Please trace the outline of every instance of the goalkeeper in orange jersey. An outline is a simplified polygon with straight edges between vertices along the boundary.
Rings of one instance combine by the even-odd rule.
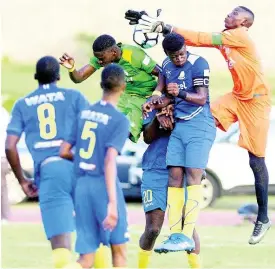
[[[249,163],[255,178],[255,188],[257,201],[259,209],[253,232],[249,240],[249,244],[257,244],[262,240],[267,231],[271,226],[267,211],[268,207],[268,185],[269,179],[268,172],[265,161],[265,154],[269,124],[269,117],[271,106],[270,89],[264,77],[258,56],[256,52],[255,46],[248,34],[248,29],[253,25],[254,19],[254,13],[249,9],[242,6],[238,6],[229,13],[224,20],[225,26],[225,30],[215,33],[198,32],[175,27],[153,18],[146,15],[139,16],[139,12],[130,10],[125,13],[125,18],[129,20],[132,25],[136,23],[142,28],[144,33],[153,32],[167,34],[173,32],[180,34],[185,38],[186,45],[200,47],[213,47],[219,49],[226,61],[233,80],[234,86],[231,92],[221,97],[210,106],[217,125],[222,131],[227,131],[231,124],[238,121],[240,126],[240,132],[239,145],[248,151]]]

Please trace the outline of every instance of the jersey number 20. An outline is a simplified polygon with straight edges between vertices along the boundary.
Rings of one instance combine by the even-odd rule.
[[[39,122],[40,136],[42,138],[47,140],[52,139],[57,135],[57,130],[55,118],[55,109],[53,105],[49,103],[45,103],[40,105],[37,107],[37,113]]]
[[[86,159],[88,159],[92,157],[94,150],[96,141],[96,137],[95,132],[91,129],[96,129],[98,125],[98,123],[89,121],[86,121],[82,132],[81,137],[82,140],[86,140],[89,139],[89,143],[87,151],[86,149],[85,151],[82,147],[79,152],[81,158]]]

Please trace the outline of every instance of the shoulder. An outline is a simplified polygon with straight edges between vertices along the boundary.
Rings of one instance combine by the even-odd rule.
[[[122,58],[126,61],[132,63],[136,62],[140,62],[143,61],[146,53],[140,48],[136,46],[123,44],[121,46],[122,54]]]
[[[162,68],[163,70],[171,65],[172,63],[169,57],[167,57],[163,60],[162,64]]]
[[[190,54],[188,58],[188,62],[192,65],[192,71],[195,72],[208,69],[208,73],[209,71],[209,66],[208,61],[204,58],[198,55],[192,54]]]

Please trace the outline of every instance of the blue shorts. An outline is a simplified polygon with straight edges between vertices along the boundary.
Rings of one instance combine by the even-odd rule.
[[[73,232],[75,229],[74,209],[73,198],[75,179],[73,167],[73,162],[59,158],[61,159],[57,161],[52,161],[41,165],[39,173],[40,174],[39,195],[39,203],[45,232],[48,239],[50,239],[55,236],[67,233]]]
[[[129,239],[126,207],[126,205],[122,191],[119,185],[119,180],[117,180],[117,192],[118,214],[118,221],[117,225],[113,231],[105,231],[102,224],[107,215],[108,198],[105,181],[105,177],[98,177],[85,176],[77,178],[77,182],[75,190],[75,200],[76,222],[76,228],[77,236],[75,249],[77,253],[82,254],[94,253],[99,247],[100,243],[107,246],[112,245],[125,244]]]
[[[157,209],[161,209],[162,211],[166,211],[167,201],[168,176],[168,170],[166,169],[153,169],[149,170],[144,170],[142,177],[141,192],[144,211],[147,212]]]
[[[167,166],[171,166],[184,167],[192,168],[205,169],[207,165],[210,151],[214,142],[216,135],[216,128],[213,124],[206,121],[201,120],[201,121],[192,119],[187,121],[181,120],[177,122],[174,129],[171,134],[168,145],[166,158],[166,162]]]

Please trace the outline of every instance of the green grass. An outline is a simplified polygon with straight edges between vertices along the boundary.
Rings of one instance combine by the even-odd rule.
[[[272,254],[275,246],[274,242],[275,234],[275,230],[271,229],[263,242],[255,246],[250,246],[247,241],[251,231],[252,225],[245,224],[241,226],[229,227],[197,227],[201,238],[201,251],[203,260],[204,268],[274,268],[274,259]],[[43,226],[36,224],[12,224],[10,225],[2,226],[2,268],[51,268],[51,252],[50,247],[44,236]],[[153,254],[150,265],[151,268],[188,268],[185,253],[174,253],[163,255]],[[131,238],[128,247],[128,266],[131,268],[137,268],[137,261],[138,241],[144,227],[138,226],[130,226]],[[161,242],[168,233],[167,228],[164,228],[158,240],[157,244]]]
[[[7,59],[2,61],[2,93],[4,101],[4,105],[10,112],[14,103],[18,98],[22,97],[36,88],[38,83],[33,79],[34,75],[34,65],[26,65],[18,64],[11,62]],[[97,100],[101,97],[101,90],[99,86],[100,72],[95,72],[97,73],[90,78],[80,84],[74,84],[70,79],[67,71],[61,68],[61,82],[58,84],[64,87],[74,88],[78,89],[83,92],[88,99],[93,102]],[[227,92],[230,92],[232,88],[232,81],[229,72],[223,73],[213,72],[211,78],[211,83],[210,87],[211,91],[211,100],[215,100],[219,96]],[[271,73],[268,77],[269,82],[272,86],[273,100],[273,104],[275,104],[275,75]]]

